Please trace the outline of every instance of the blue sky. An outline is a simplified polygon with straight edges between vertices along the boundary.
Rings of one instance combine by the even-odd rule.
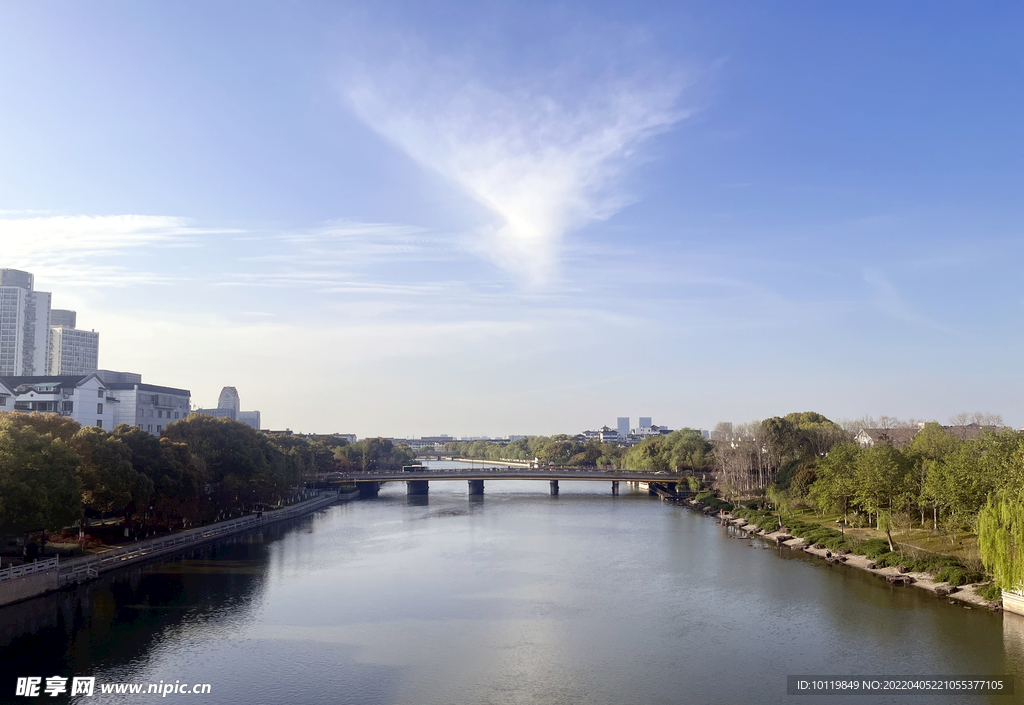
[[[699,428],[812,408],[834,418],[881,414],[943,420],[961,411],[988,411],[1024,426],[1022,372],[1022,77],[1021,4],[754,2],[654,3],[352,3],[158,2],[0,3],[0,265],[29,269],[58,306],[79,310],[79,325],[101,331],[101,367],[143,372],[146,381],[189,388],[199,405],[212,405],[222,385],[233,385],[269,427],[388,435],[548,433],[595,427],[622,415]]]

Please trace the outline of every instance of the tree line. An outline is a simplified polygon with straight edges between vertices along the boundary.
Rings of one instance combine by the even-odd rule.
[[[657,471],[676,472],[709,470],[712,464],[712,445],[698,430],[683,429],[667,435],[649,438],[638,444],[628,448],[602,442],[598,439],[576,440],[566,434],[550,436],[528,436],[504,445],[485,440],[470,442],[453,442],[445,444],[445,452],[458,456],[500,462],[504,460],[531,461],[536,459],[547,465],[567,467],[599,467],[643,471]]]
[[[890,549],[895,548],[892,531],[920,527],[947,536],[953,545],[963,533],[978,533],[981,557],[1003,587],[1024,585],[1024,434],[1002,426],[1002,418],[989,414],[959,414],[947,425],[888,417],[833,421],[816,412],[798,412],[743,424],[718,424],[709,443],[697,430],[685,429],[625,449],[595,440],[579,441],[567,435],[525,437],[504,446],[486,441],[447,444],[446,451],[468,457],[498,461],[502,459],[539,460],[550,465],[610,467],[646,471],[713,471],[715,487],[726,499],[759,501],[784,511],[809,508],[820,514],[839,512],[850,525],[869,527],[883,531]],[[875,429],[874,445],[863,447],[853,439],[864,428]]]
[[[922,528],[947,537],[952,545],[966,533],[978,534],[980,558],[1002,588],[1024,589],[1024,434],[1003,426],[1000,416],[985,414],[960,414],[947,427],[934,422],[902,422],[891,418],[839,423],[813,412],[803,412],[729,428],[715,428],[715,451],[718,489],[723,495],[737,500],[761,494],[780,512],[809,507],[820,514],[838,512],[846,523],[884,531],[889,550],[896,550],[892,531]],[[864,428],[873,428],[875,439],[864,447],[853,439],[856,432]]]
[[[179,528],[248,511],[278,506],[294,494],[307,478],[319,473],[351,469],[398,469],[415,455],[407,446],[395,446],[387,439],[369,439],[353,444],[332,436],[266,435],[233,420],[194,414],[168,425],[158,437],[133,426],[121,425],[109,431],[92,426],[84,427],[71,419],[54,414],[4,412],[0,414],[0,534],[13,535],[53,531],[74,525],[85,517],[120,517],[125,526]]]

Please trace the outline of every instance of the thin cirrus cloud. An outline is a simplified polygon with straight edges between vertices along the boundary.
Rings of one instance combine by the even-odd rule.
[[[16,217],[0,217],[0,241],[3,245],[3,266],[28,269],[39,277],[69,284],[126,286],[141,283],[159,283],[168,279],[165,275],[103,262],[130,251],[151,247],[186,247],[199,246],[204,236],[232,231],[197,227],[185,218],[165,216],[131,215],[90,216],[85,215]]]
[[[620,185],[620,174],[640,146],[687,116],[677,105],[683,82],[677,77],[657,79],[647,77],[595,78],[570,99],[540,84],[501,91],[485,85],[477,78],[432,66],[430,61],[404,61],[380,69],[360,69],[342,86],[345,97],[354,112],[370,127],[421,165],[442,175],[491,214],[490,222],[482,227],[474,249],[535,284],[546,284],[556,275],[562,236],[595,221],[605,220],[632,200]],[[565,83],[563,75],[550,84]]]

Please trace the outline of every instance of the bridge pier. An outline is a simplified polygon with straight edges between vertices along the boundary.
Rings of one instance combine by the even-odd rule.
[[[358,482],[357,486],[360,498],[370,498],[377,497],[379,493],[380,483],[378,482]]]
[[[550,494],[553,496],[557,496],[559,493],[559,485],[558,480],[550,480]]]
[[[468,491],[469,495],[484,495],[484,480],[468,480]]]
[[[427,480],[409,480],[407,483],[407,495],[427,495],[429,483]]]
[[[614,496],[618,496],[619,494],[619,481],[612,481],[611,485],[612,487],[612,495]]]

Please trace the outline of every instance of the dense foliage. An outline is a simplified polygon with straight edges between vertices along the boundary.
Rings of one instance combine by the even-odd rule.
[[[87,516],[119,516],[127,525],[178,527],[246,511],[280,505],[311,475],[346,469],[396,469],[414,457],[410,449],[379,438],[352,444],[332,436],[306,437],[280,434],[266,435],[233,420],[194,414],[167,426],[160,438],[129,425],[121,425],[108,432],[92,426],[84,428],[72,420],[55,414],[0,412],[0,533],[15,534],[62,529]]]
[[[1004,490],[995,496],[991,496],[979,516],[979,549],[986,568],[993,574],[996,584],[1003,588],[1024,591],[1024,499],[1020,491]]]
[[[910,559],[896,550],[892,532],[918,527],[948,537],[952,545],[965,533],[978,533],[981,558],[1000,586],[1021,588],[1024,580],[1024,434],[997,425],[969,425],[966,416],[947,428],[934,423],[896,426],[867,448],[853,442],[853,431],[812,412],[777,417],[716,434],[715,451],[718,491],[726,497],[762,496],[775,510],[738,510],[762,528],[778,529],[782,514],[803,507],[824,513],[837,512],[853,526],[877,528],[886,538],[876,540],[892,558],[879,558],[905,563]],[[956,559],[939,557],[947,562],[934,566],[941,578],[959,585],[981,577]],[[810,524],[801,529],[820,533],[813,540],[830,548],[853,547],[851,540],[837,531]]]
[[[447,443],[444,450],[457,456],[495,461],[532,461],[536,459],[545,464],[566,467],[606,467],[642,471],[703,471],[711,466],[712,446],[698,430],[683,429],[664,436],[652,437],[631,448],[621,447],[596,440],[575,440],[568,435],[542,436],[529,436],[503,445],[488,441]]]

